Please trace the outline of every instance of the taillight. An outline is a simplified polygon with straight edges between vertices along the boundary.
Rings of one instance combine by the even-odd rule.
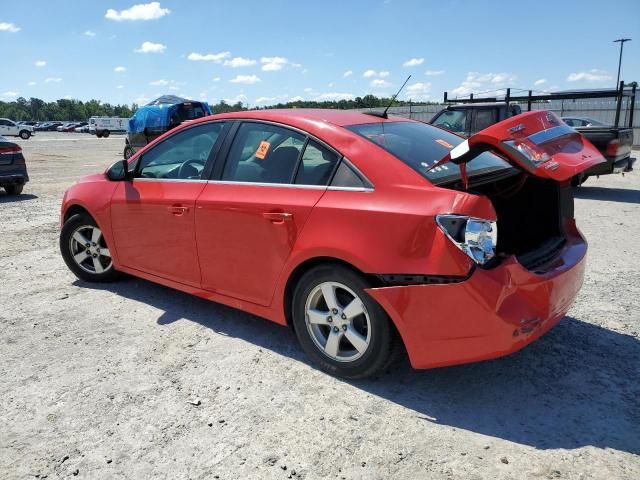
[[[5,155],[19,153],[23,150],[22,149],[19,145],[14,145],[16,146],[4,147],[0,147],[0,155],[5,154],[7,154]]]
[[[606,153],[609,157],[610,156],[614,157],[618,155],[620,150],[620,140],[616,138],[608,142],[606,149]]]
[[[497,222],[460,215],[445,214],[436,216],[436,222],[442,230],[452,242],[478,264],[485,264],[494,257],[497,243]]]

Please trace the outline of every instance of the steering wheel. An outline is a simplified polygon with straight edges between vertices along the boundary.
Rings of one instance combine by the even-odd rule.
[[[196,170],[196,173],[199,173],[196,168],[191,165],[196,164],[201,165],[203,169],[204,167],[204,163],[206,163],[199,159],[190,159],[186,161],[179,167],[178,174],[178,178],[189,178],[186,174],[188,170],[186,168],[190,167],[194,170]]]

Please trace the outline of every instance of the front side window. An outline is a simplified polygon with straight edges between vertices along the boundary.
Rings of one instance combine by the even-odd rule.
[[[474,133],[482,130],[491,126],[497,122],[497,109],[476,109],[473,131]]]
[[[222,122],[199,125],[189,128],[167,138],[148,152],[143,154],[136,177],[143,178],[174,179],[193,180],[201,179],[204,168],[223,127]]]
[[[292,130],[274,125],[251,122],[244,122],[239,128],[234,139],[223,171],[222,180],[228,181],[287,184],[292,182],[299,157],[305,142],[305,136]]]
[[[432,123],[432,124],[439,127],[462,135],[466,133],[467,111],[465,110],[444,110]]]
[[[452,148],[461,143],[463,139],[455,135],[422,123],[405,121],[407,122],[381,122],[348,126],[346,128],[358,134],[387,151],[435,184],[441,184],[460,179],[459,168],[451,162],[432,169],[433,165],[444,157]],[[513,168],[505,161],[491,152],[485,152],[478,155],[467,164],[467,172],[470,178],[474,176],[491,173],[500,170]]]

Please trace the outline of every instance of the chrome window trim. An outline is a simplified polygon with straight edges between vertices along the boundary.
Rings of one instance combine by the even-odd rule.
[[[209,180],[199,179],[183,179],[161,178],[147,178],[137,177],[130,180],[133,182],[141,181],[146,182],[152,181],[159,182],[175,182],[196,183],[205,183]]]
[[[343,191],[368,192],[373,192],[374,188],[328,186],[324,185],[307,185],[301,184],[279,183],[255,182],[234,181],[224,180],[209,180],[206,182],[210,184],[231,185],[247,186],[268,187],[290,188],[305,189],[320,190]]]

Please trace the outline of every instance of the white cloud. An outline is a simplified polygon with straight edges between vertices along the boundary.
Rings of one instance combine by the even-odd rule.
[[[330,88],[331,88],[335,85],[333,84],[335,83],[331,82],[326,85]]]
[[[323,93],[317,96],[316,96],[315,100],[320,101],[330,101],[349,100],[355,98],[353,94],[349,93],[342,93],[331,92],[327,93]]]
[[[379,79],[375,79],[370,82],[370,86],[374,88],[386,88],[391,86],[391,83],[386,81],[387,80]]]
[[[214,82],[218,82],[222,79],[219,77],[214,77],[213,80]]]
[[[596,69],[592,69],[587,72],[582,72],[572,73],[568,76],[566,80],[570,82],[582,81],[591,82],[604,82],[612,80],[612,77],[605,71],[600,70]]]
[[[15,33],[21,30],[21,28],[12,23],[2,22],[0,22],[0,31],[8,32],[11,33]]]
[[[12,99],[17,97],[18,96],[18,92],[10,91],[6,91],[0,95],[0,97],[7,99]]]
[[[170,82],[166,80],[162,79],[158,80],[149,82],[149,85],[152,86],[165,86],[169,85]]]
[[[261,80],[258,76],[254,75],[237,75],[235,78],[230,80],[231,83],[237,83],[249,85],[257,83],[262,81]]]
[[[117,85],[116,88],[118,89],[122,89],[125,87],[122,85]]]
[[[309,93],[310,93],[314,90],[310,87],[306,87],[305,89],[304,87],[304,92]]]
[[[304,97],[300,96],[294,96],[288,101],[293,102],[304,101]]]
[[[245,103],[247,100],[247,96],[241,93],[242,94],[239,94],[234,97],[229,98],[225,98],[224,101],[228,103],[233,104],[240,102],[241,102]]]
[[[443,70],[427,70],[425,73],[425,75],[430,76],[436,76],[444,74],[446,72]]]
[[[42,67],[46,66],[47,62],[43,60],[39,60],[33,63],[37,67]]]
[[[49,77],[44,80],[44,83],[58,83],[62,81],[62,78],[58,77]]]
[[[170,13],[169,9],[161,7],[159,2],[151,2],[146,4],[140,4],[134,5],[128,9],[119,11],[112,9],[108,9],[105,15],[105,18],[116,21],[124,21],[153,20],[158,19]]]
[[[282,69],[284,65],[288,64],[288,60],[284,57],[274,57],[261,57],[262,69],[264,71],[277,71]]]
[[[414,100],[428,100],[430,97],[430,92],[432,84],[429,82],[424,83],[422,82],[417,82],[412,84],[407,87],[406,92],[407,98]]]
[[[133,102],[139,105],[143,105],[147,104],[150,100],[149,98],[143,95],[141,95],[136,98],[135,98]]]
[[[28,84],[28,86],[33,86],[37,84],[37,82],[33,81],[29,81]]]
[[[172,85],[168,87],[170,91],[175,91],[179,90],[179,87],[175,86],[176,85]]]
[[[96,33],[90,30],[88,30],[84,32],[84,34],[85,36],[94,37],[96,36]]]
[[[114,68],[114,72],[120,73],[125,72],[127,71],[126,67],[122,66],[118,66]]]
[[[412,67],[421,65],[424,61],[424,58],[411,58],[403,63],[404,68],[405,67]]]
[[[538,80],[537,79],[534,83],[534,86],[539,86],[544,84],[547,83],[547,80],[543,78]]]
[[[216,63],[220,63],[226,58],[230,57],[231,53],[227,51],[226,52],[202,54],[194,52],[191,53],[187,56],[188,60],[195,61],[211,61]]]
[[[371,69],[364,71],[363,76],[364,78],[368,78],[379,77],[384,78],[389,76],[390,72],[386,71],[382,71],[378,72],[372,69]]]
[[[256,98],[255,102],[258,103],[262,103],[271,102],[277,99],[275,98],[277,97],[270,97],[262,96],[264,97],[260,97]]]
[[[349,70],[347,71],[343,74],[344,79],[345,78],[346,78],[352,75],[353,73],[353,71],[351,70]]]
[[[233,68],[246,67],[255,65],[257,60],[240,57],[235,57],[229,60],[225,60],[224,65],[229,66]]]
[[[465,80],[457,87],[450,92],[457,96],[466,96],[472,93],[481,93],[481,91],[489,91],[494,95],[502,94],[503,89],[516,81],[517,77],[510,73],[490,73],[468,72]]]
[[[136,49],[135,52],[140,53],[163,53],[166,48],[166,46],[160,43],[156,43],[144,41],[140,48]]]

